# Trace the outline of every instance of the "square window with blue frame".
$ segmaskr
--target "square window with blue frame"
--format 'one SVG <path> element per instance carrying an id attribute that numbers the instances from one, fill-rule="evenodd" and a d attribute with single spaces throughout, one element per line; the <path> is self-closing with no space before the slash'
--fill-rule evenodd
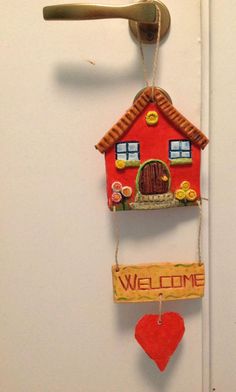
<path id="1" fill-rule="evenodd" d="M 135 141 L 132 141 L 128 142 L 121 142 L 116 144 L 116 160 L 135 161 L 139 161 L 140 159 L 140 147 L 139 142 Z"/>
<path id="2" fill-rule="evenodd" d="M 188 140 L 173 140 L 169 141 L 169 157 L 171 160 L 176 159 L 181 159 L 186 158 L 188 159 L 192 157 L 191 150 L 191 142 Z"/>

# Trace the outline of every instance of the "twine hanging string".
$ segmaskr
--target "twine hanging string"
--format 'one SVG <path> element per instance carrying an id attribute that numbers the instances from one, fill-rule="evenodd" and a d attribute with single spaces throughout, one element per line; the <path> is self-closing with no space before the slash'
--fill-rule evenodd
<path id="1" fill-rule="evenodd" d="M 158 57 L 160 44 L 161 34 L 161 13 L 160 9 L 156 3 L 156 8 L 158 17 L 157 19 L 158 25 L 158 29 L 156 47 L 154 57 L 153 67 L 152 78 L 152 100 L 154 100 L 154 92 L 156 79 L 158 62 Z"/>
<path id="2" fill-rule="evenodd" d="M 154 101 L 154 95 L 156 79 L 158 62 L 158 57 L 160 44 L 161 32 L 161 13 L 160 9 L 157 4 L 155 4 L 157 13 L 157 23 L 158 27 L 157 36 L 156 46 L 154 55 L 152 73 L 152 85 L 151 83 L 152 91 L 151 93 L 152 101 Z M 141 57 L 143 69 L 143 73 L 144 79 L 145 82 L 147 87 L 149 87 L 148 75 L 147 68 L 145 63 L 145 59 L 143 47 L 141 37 L 139 24 L 137 22 L 137 34 L 138 38 Z"/>
<path id="3" fill-rule="evenodd" d="M 202 223 L 202 203 L 200 199 L 197 203 L 198 204 L 199 212 L 199 216 L 198 233 L 197 241 L 198 257 L 199 265 L 203 264 L 202 263 L 201 246 L 201 239 Z"/>
<path id="4" fill-rule="evenodd" d="M 201 199 L 197 201 L 197 202 L 199 209 L 199 217 L 198 234 L 197 241 L 198 255 L 199 265 L 203 264 L 202 263 L 202 244 L 201 240 L 202 236 L 202 222 L 203 214 L 202 205 L 202 201 L 207 201 L 208 203 L 209 199 L 206 197 L 202 197 Z"/>
<path id="5" fill-rule="evenodd" d="M 143 75 L 146 86 L 147 88 L 149 85 L 148 78 L 148 74 L 145 62 L 145 60 L 143 48 L 141 40 L 140 29 L 138 23 L 139 22 L 136 22 L 137 26 L 137 32 L 139 47 L 141 56 L 143 72 Z"/>
<path id="6" fill-rule="evenodd" d="M 115 231 L 116 241 L 115 252 L 115 256 L 116 272 L 120 271 L 119 270 L 118 254 L 119 252 L 120 234 L 120 228 L 115 206 L 113 206 L 114 217 L 115 225 Z"/>
<path id="7" fill-rule="evenodd" d="M 159 303 L 158 301 L 159 305 L 159 314 L 157 324 L 160 325 L 161 325 L 163 321 L 162 318 L 162 295 L 164 294 L 160 293 L 159 296 Z"/>
<path id="8" fill-rule="evenodd" d="M 208 198 L 203 198 L 197 202 L 199 210 L 199 221 L 198 225 L 197 244 L 197 252 L 198 262 L 200 266 L 202 263 L 202 246 L 201 242 L 202 228 L 202 200 L 208 201 Z M 113 206 L 115 229 L 116 246 L 115 247 L 115 260 L 116 270 L 118 273 L 119 269 L 119 262 L 118 257 L 119 253 L 120 237 L 120 227 L 118 218 L 116 208 L 117 207 Z"/>

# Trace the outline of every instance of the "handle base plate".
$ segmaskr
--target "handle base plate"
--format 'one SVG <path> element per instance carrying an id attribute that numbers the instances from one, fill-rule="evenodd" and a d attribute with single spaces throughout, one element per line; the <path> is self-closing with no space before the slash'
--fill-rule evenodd
<path id="1" fill-rule="evenodd" d="M 129 26 L 131 33 L 134 38 L 134 39 L 138 41 L 138 35 L 137 30 L 139 26 L 140 32 L 140 36 L 142 43 L 147 44 L 152 44 L 156 43 L 157 37 L 158 27 L 158 23 L 149 24 L 143 23 L 138 23 L 133 21 L 129 21 Z M 155 2 L 158 6 L 161 12 L 161 40 L 166 36 L 170 28 L 171 21 L 170 14 L 167 7 L 161 1 L 157 0 L 155 0 Z"/>

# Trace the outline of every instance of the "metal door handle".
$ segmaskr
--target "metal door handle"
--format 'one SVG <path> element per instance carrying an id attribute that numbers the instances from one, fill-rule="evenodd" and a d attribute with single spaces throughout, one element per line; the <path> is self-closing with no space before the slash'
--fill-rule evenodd
<path id="1" fill-rule="evenodd" d="M 143 3 L 136 3 L 128 5 L 119 6 L 115 6 L 94 4 L 69 4 L 48 6 L 43 9 L 43 15 L 45 20 L 84 20 L 95 19 L 118 18 L 122 18 L 144 23 L 155 23 L 157 18 L 156 8 L 155 4 L 150 2 L 146 3 L 142 2 Z"/>
<path id="2" fill-rule="evenodd" d="M 155 41 L 155 36 L 158 28 L 157 23 L 158 16 L 157 13 L 157 5 L 161 12 L 161 39 L 166 34 L 169 29 L 170 23 L 170 15 L 166 6 L 160 0 L 144 0 L 141 2 L 122 6 L 114 5 L 84 4 L 75 3 L 77 4 L 66 4 L 47 6 L 43 8 L 43 16 L 45 20 L 86 20 L 95 19 L 118 18 L 128 19 L 132 33 L 137 37 L 137 23 L 138 21 L 142 41 L 148 43 Z"/>

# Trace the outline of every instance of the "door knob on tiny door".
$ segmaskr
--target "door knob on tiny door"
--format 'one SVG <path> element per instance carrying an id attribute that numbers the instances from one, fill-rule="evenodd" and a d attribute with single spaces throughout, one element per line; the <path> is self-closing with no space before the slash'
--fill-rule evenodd
<path id="1" fill-rule="evenodd" d="M 75 3 L 77 4 L 66 4 L 47 6 L 43 8 L 43 15 L 45 20 L 91 20 L 96 19 L 119 18 L 128 19 L 130 28 L 135 38 L 137 39 L 137 30 L 139 27 L 142 42 L 147 43 L 154 43 L 156 42 L 158 27 L 158 12 L 157 5 L 161 13 L 161 38 L 163 38 L 168 32 L 170 25 L 170 15 L 166 6 L 160 1 L 153 0 L 152 2 L 145 0 L 144 1 L 132 4 L 119 6 L 115 5 L 83 4 Z"/>

